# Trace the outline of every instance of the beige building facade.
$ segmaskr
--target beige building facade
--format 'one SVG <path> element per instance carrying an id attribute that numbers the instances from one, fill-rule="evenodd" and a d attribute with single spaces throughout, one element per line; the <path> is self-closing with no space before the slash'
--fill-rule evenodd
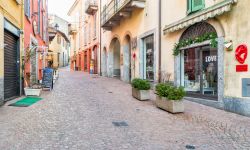
<path id="1" fill-rule="evenodd" d="M 105 76 L 118 78 L 126 82 L 130 82 L 134 78 L 143 78 L 155 82 L 158 80 L 158 76 L 159 70 L 158 65 L 158 61 L 159 53 L 158 55 L 159 44 L 158 40 L 159 34 L 159 16 L 158 11 L 159 6 L 158 1 L 152 0 L 123 0 L 119 1 L 115 0 L 103 0 L 101 6 L 102 6 L 101 21 L 102 33 L 101 42 L 101 46 L 102 74 Z"/>
<path id="2" fill-rule="evenodd" d="M 250 44 L 250 38 L 249 31 L 250 25 L 248 21 L 250 18 L 248 8 L 250 1 L 244 0 L 190 0 L 186 1 L 180 0 L 164 0 L 162 3 L 162 41 L 162 47 L 161 58 L 162 70 L 172 75 L 171 79 L 177 85 L 184 86 L 187 93 L 187 99 L 226 110 L 245 115 L 250 115 L 250 105 L 249 68 L 250 58 L 246 57 Z M 173 56 L 173 49 L 175 49 L 175 56 Z"/>
<path id="3" fill-rule="evenodd" d="M 74 4 L 71 7 L 68 13 L 69 18 L 70 16 L 69 31 L 70 49 L 70 61 L 71 69 L 74 70 L 81 70 L 81 65 L 80 67 L 81 61 L 81 53 L 80 55 L 82 45 L 84 40 L 82 39 L 83 35 L 83 18 L 84 14 L 83 7 L 83 0 L 75 0 Z"/>
<path id="4" fill-rule="evenodd" d="M 70 42 L 67 36 L 65 33 L 54 28 L 50 27 L 49 30 L 49 42 L 50 40 L 49 47 L 49 51 L 48 53 L 47 60 L 51 62 L 52 66 L 54 69 L 58 69 L 59 67 L 63 67 L 68 66 L 69 60 L 69 54 Z"/>

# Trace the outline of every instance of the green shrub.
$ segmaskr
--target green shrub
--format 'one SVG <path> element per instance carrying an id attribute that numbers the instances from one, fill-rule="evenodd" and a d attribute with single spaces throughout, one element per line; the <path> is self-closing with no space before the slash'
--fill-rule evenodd
<path id="1" fill-rule="evenodd" d="M 172 100 L 182 100 L 186 93 L 187 92 L 185 92 L 183 87 L 174 87 L 170 88 L 167 98 L 167 99 Z"/>
<path id="2" fill-rule="evenodd" d="M 171 89 L 171 85 L 169 84 L 163 83 L 159 83 L 161 84 L 156 85 L 156 91 L 157 95 L 161 96 L 162 97 L 168 97 L 169 91 Z"/>
<path id="3" fill-rule="evenodd" d="M 139 90 L 149 90 L 150 89 L 150 85 L 149 81 L 137 78 L 135 79 L 133 79 L 131 84 L 133 85 L 131 86 Z"/>
<path id="4" fill-rule="evenodd" d="M 161 83 L 157 85 L 156 88 L 156 94 L 162 97 L 164 97 L 168 99 L 169 100 L 182 100 L 186 93 L 185 92 L 183 87 L 176 87 L 171 84 L 167 83 Z"/>

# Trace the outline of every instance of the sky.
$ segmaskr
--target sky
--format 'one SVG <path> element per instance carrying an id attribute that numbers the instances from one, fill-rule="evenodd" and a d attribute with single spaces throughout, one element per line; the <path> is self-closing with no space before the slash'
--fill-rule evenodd
<path id="1" fill-rule="evenodd" d="M 75 0 L 48 0 L 48 4 L 49 14 L 55 14 L 60 17 L 68 21 L 69 21 L 69 16 L 68 18 L 67 14 L 70 8 L 73 4 Z"/>

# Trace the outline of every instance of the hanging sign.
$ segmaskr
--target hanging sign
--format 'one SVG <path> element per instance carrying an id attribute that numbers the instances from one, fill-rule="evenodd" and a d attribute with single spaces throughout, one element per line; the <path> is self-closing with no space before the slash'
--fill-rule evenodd
<path id="1" fill-rule="evenodd" d="M 235 56 L 236 60 L 242 65 L 236 65 L 236 72 L 247 72 L 248 70 L 248 65 L 246 64 L 244 64 L 246 60 L 248 54 L 248 50 L 246 45 L 242 44 L 244 45 L 239 45 L 236 50 L 235 52 Z"/>

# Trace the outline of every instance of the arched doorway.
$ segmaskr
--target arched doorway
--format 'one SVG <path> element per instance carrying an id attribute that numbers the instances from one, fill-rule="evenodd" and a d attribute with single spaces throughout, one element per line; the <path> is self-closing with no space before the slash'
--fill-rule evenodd
<path id="1" fill-rule="evenodd" d="M 124 39 L 123 52 L 123 58 L 124 56 L 123 62 L 124 60 L 123 65 L 123 81 L 128 82 L 132 81 L 131 80 L 131 39 L 129 35 L 126 35 Z"/>
<path id="2" fill-rule="evenodd" d="M 181 76 L 181 85 L 184 86 L 188 96 L 202 98 L 218 100 L 218 58 L 219 60 L 218 53 L 218 49 L 211 46 L 210 44 L 210 40 L 200 43 L 196 44 L 192 44 L 186 48 L 181 51 L 181 62 L 180 66 L 181 70 L 180 74 Z M 217 33 L 214 27 L 208 23 L 204 22 L 199 23 L 195 24 L 186 29 L 182 35 L 179 41 L 193 40 L 201 38 L 205 35 L 215 34 L 217 38 Z"/>
<path id="3" fill-rule="evenodd" d="M 92 48 L 91 57 L 91 65 L 94 65 L 92 66 L 93 68 L 93 73 L 96 74 L 97 74 L 97 67 L 98 69 L 97 63 L 98 65 L 97 58 L 97 46 L 94 46 L 93 50 Z"/>
<path id="4" fill-rule="evenodd" d="M 120 40 L 119 42 L 118 38 L 114 38 L 111 42 L 110 46 L 110 50 L 108 56 L 109 54 L 108 61 L 108 76 L 111 77 L 115 77 L 120 79 L 121 71 L 121 59 L 120 54 L 121 56 L 120 49 Z"/>
<path id="5" fill-rule="evenodd" d="M 107 63 L 108 55 L 106 47 L 103 48 L 103 52 L 102 57 L 103 55 L 102 60 L 102 72 L 103 76 L 107 76 Z"/>

